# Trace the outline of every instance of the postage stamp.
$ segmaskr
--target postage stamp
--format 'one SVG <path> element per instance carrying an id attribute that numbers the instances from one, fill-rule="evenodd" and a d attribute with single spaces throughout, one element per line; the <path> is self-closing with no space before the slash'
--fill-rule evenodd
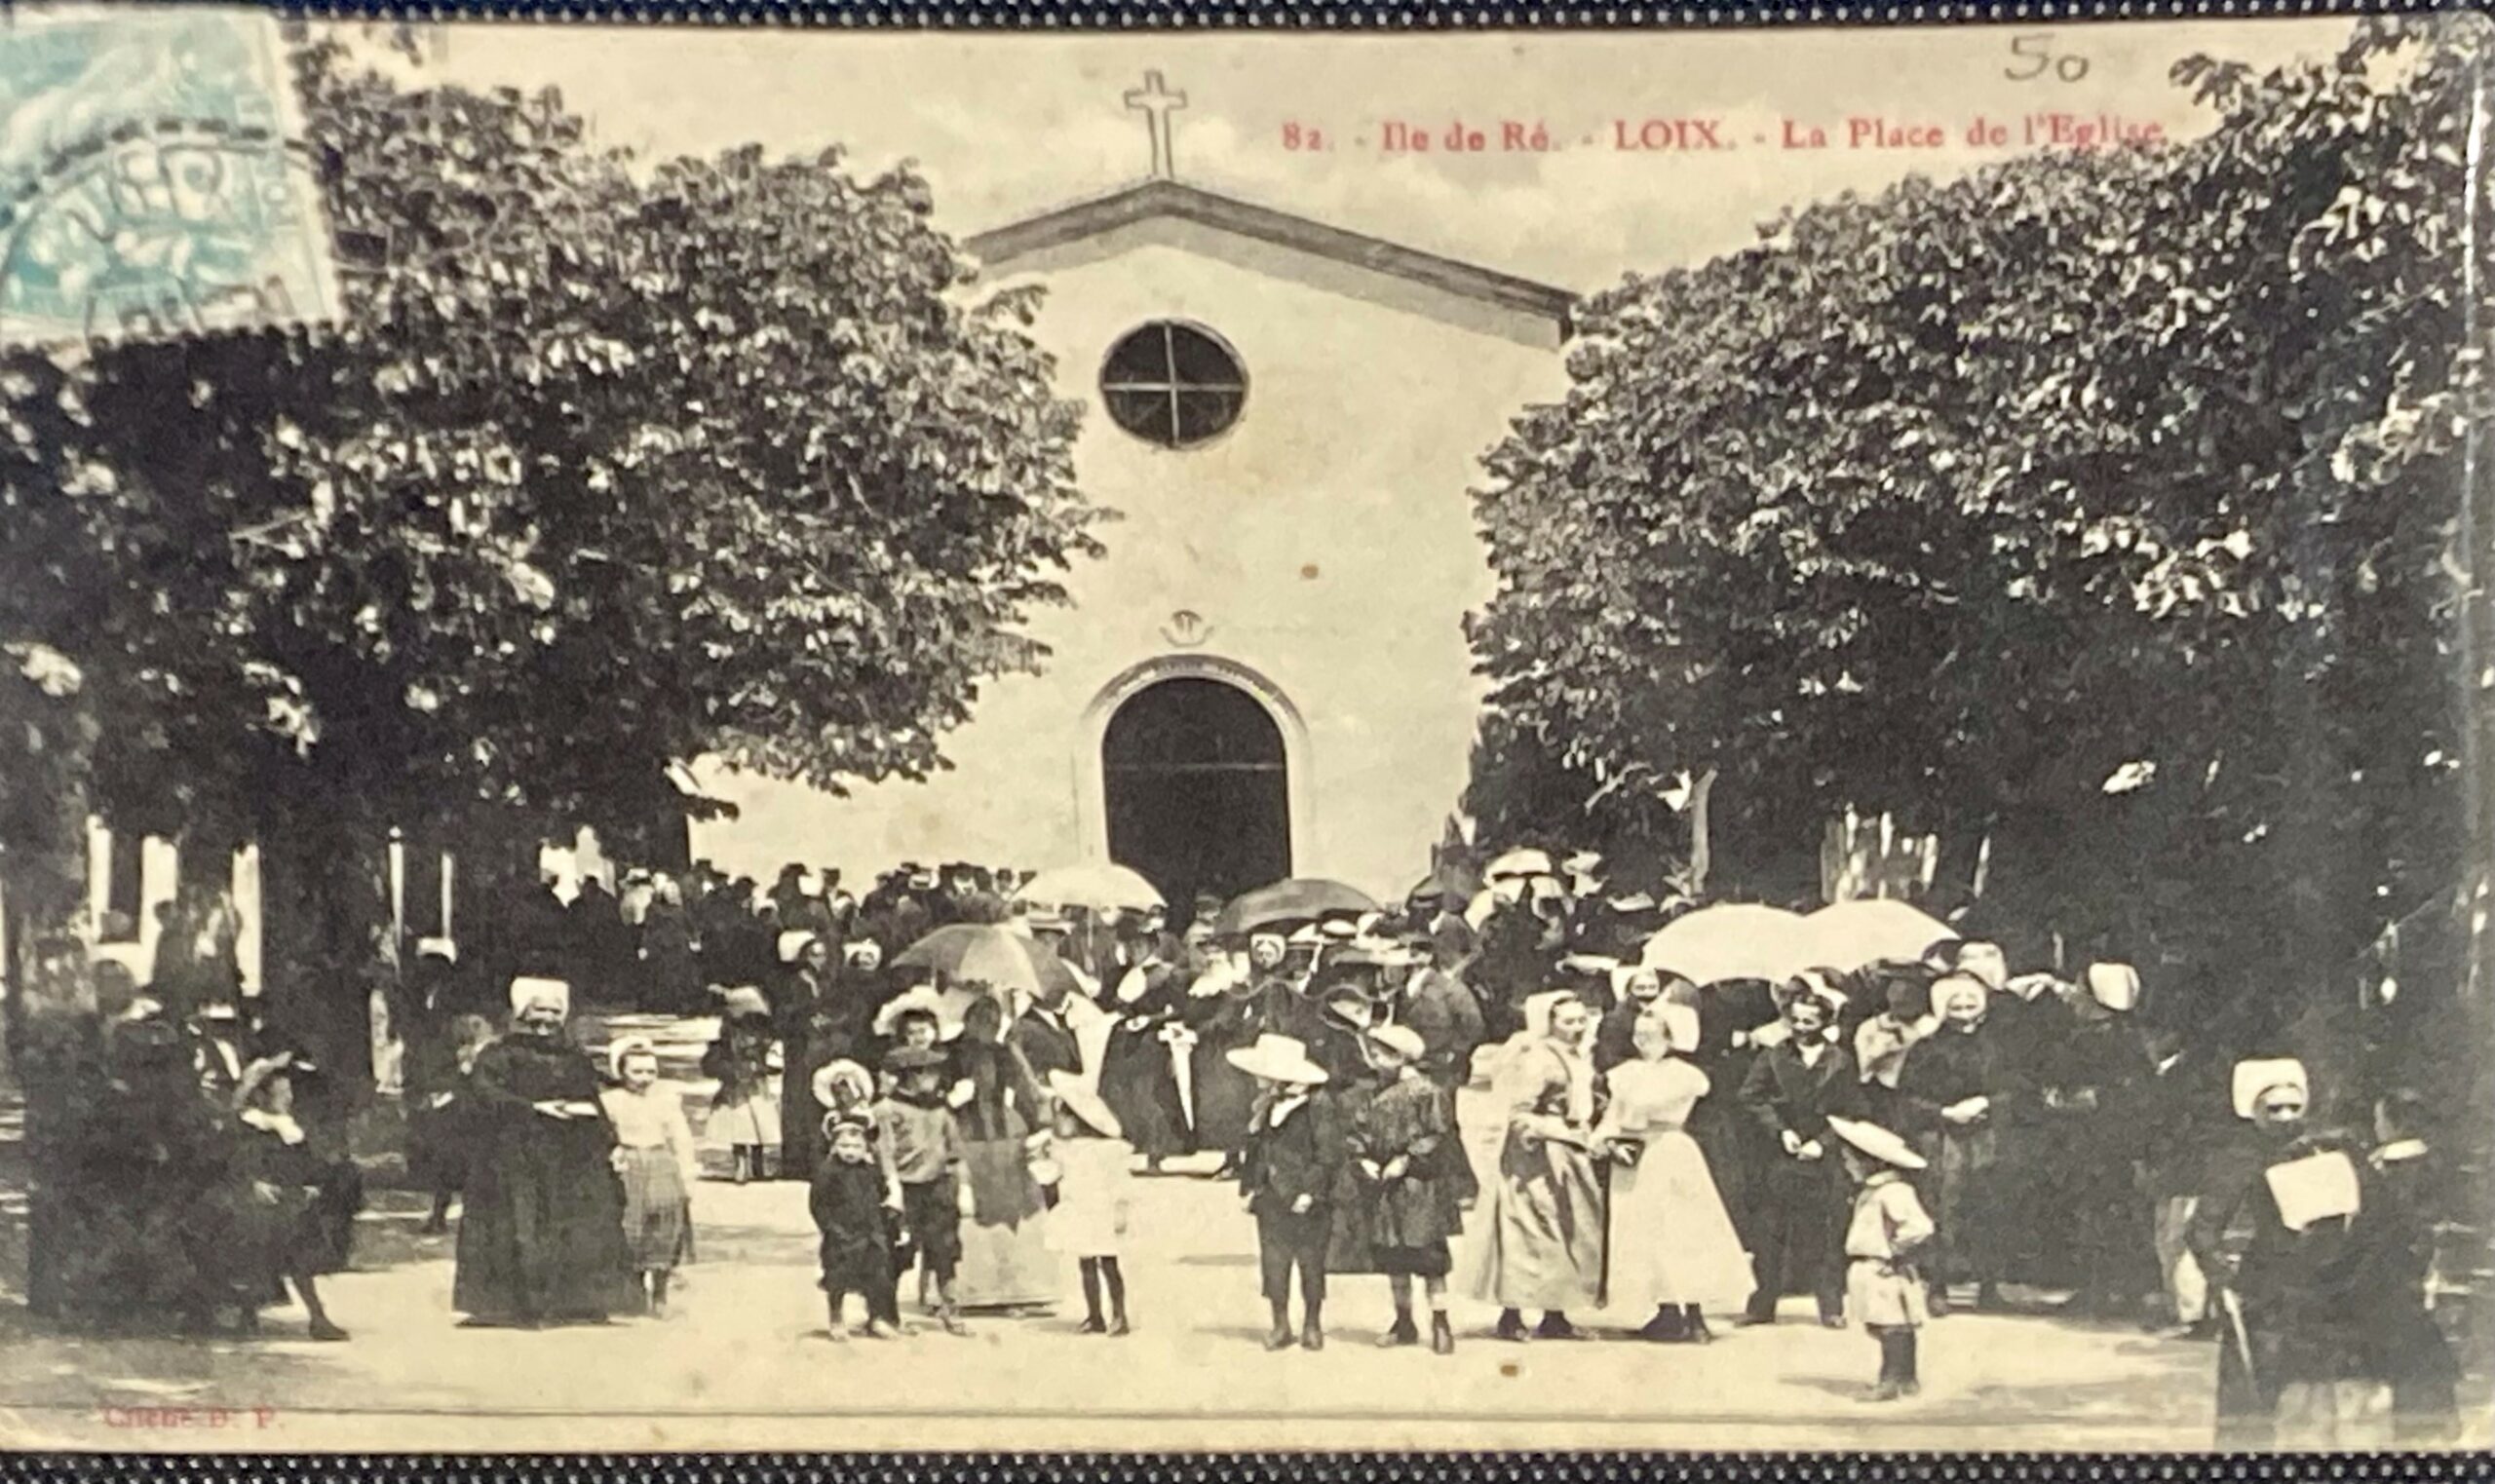
<path id="1" fill-rule="evenodd" d="M 329 245 L 317 193 L 300 150 L 301 134 L 275 16 L 246 9 L 204 7 L 177 11 L 16 10 L 0 23 L 0 344 L 45 344 L 91 338 L 157 337 L 327 320 L 337 309 Z"/>
<path id="2" fill-rule="evenodd" d="M 1406 32 L 337 21 L 192 9 L 18 19 L 0 35 L 0 165 L 11 184 L 0 420 L 0 1447 L 182 1451 L 1380 1449 L 2380 1450 L 2494 1442 L 2495 605 L 2486 577 L 2494 210 L 2482 177 L 2495 30 L 2481 17 Z M 319 334 L 211 333 L 329 316 Z"/>

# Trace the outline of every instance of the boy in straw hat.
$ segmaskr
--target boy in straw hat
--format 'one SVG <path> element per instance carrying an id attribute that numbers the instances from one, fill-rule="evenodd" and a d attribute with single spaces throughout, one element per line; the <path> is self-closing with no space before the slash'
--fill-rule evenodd
<path id="1" fill-rule="evenodd" d="M 1115 1113 L 1085 1075 L 1057 1068 L 1047 1075 L 1054 1099 L 1054 1136 L 1048 1162 L 1055 1167 L 1056 1197 L 1044 1236 L 1050 1249 L 1077 1257 L 1087 1313 L 1079 1332 L 1122 1337 L 1132 1331 L 1119 1254 L 1129 1228 L 1133 1176 L 1131 1167 L 1133 1151 Z M 1101 1300 L 1104 1283 L 1111 1312 L 1104 1321 Z"/>
<path id="2" fill-rule="evenodd" d="M 1305 1316 L 1298 1343 L 1309 1351 L 1323 1349 L 1322 1310 L 1325 1288 L 1325 1257 L 1331 1233 L 1330 1196 L 1345 1153 L 1335 1107 L 1321 1091 L 1328 1074 L 1310 1058 L 1305 1044 L 1296 1038 L 1267 1033 L 1250 1046 L 1227 1052 L 1230 1062 L 1258 1080 L 1261 1093 L 1253 1110 L 1240 1175 L 1246 1206 L 1256 1218 L 1263 1293 L 1271 1309 L 1272 1324 L 1264 1349 L 1279 1351 L 1293 1343 L 1288 1305 L 1290 1274 L 1297 1270 Z"/>
<path id="3" fill-rule="evenodd" d="M 1850 1309 L 1881 1346 L 1881 1371 L 1865 1401 L 1886 1401 L 1918 1392 L 1917 1329 L 1929 1319 L 1924 1281 L 1914 1268 L 1914 1252 L 1934 1236 L 1936 1228 L 1903 1172 L 1927 1167 L 1902 1137 L 1877 1124 L 1830 1115 L 1825 1123 L 1843 1144 L 1842 1155 L 1848 1174 L 1857 1184 L 1843 1249 L 1848 1259 L 1848 1301 Z"/>

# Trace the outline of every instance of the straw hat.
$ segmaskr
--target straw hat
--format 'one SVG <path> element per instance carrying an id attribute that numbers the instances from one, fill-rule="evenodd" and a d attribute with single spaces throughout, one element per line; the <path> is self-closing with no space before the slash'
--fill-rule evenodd
<path id="1" fill-rule="evenodd" d="M 940 1039 L 949 1039 L 944 1002 L 933 987 L 920 983 L 884 1004 L 876 1012 L 872 1024 L 873 1033 L 879 1037 L 896 1036 L 900 1019 L 906 1013 L 923 1012 L 938 1020 Z M 949 1033 L 957 1035 L 959 1028 L 957 1022 L 949 1027 Z"/>
<path id="2" fill-rule="evenodd" d="M 854 1101 L 863 1102 L 872 1098 L 874 1087 L 872 1076 L 863 1065 L 853 1059 L 841 1058 L 826 1063 L 813 1074 L 810 1084 L 812 1097 L 822 1107 L 831 1109 L 839 1107 L 838 1090 L 845 1086 L 850 1090 Z"/>
<path id="3" fill-rule="evenodd" d="M 652 1041 L 644 1037 L 629 1037 L 612 1045 L 608 1052 L 608 1065 L 611 1078 L 620 1084 L 624 1079 L 624 1061 L 633 1054 L 647 1054 L 656 1057 L 656 1047 Z"/>
<path id="4" fill-rule="evenodd" d="M 825 1113 L 821 1122 L 821 1127 L 827 1145 L 840 1128 L 855 1127 L 872 1139 L 875 1129 L 873 1120 L 862 1109 L 846 1112 Z"/>
<path id="5" fill-rule="evenodd" d="M 1329 1079 L 1325 1070 L 1310 1059 L 1304 1043 L 1297 1038 L 1268 1033 L 1260 1035 L 1251 1046 L 1229 1049 L 1225 1054 L 1232 1065 L 1254 1076 L 1277 1082 L 1307 1084 L 1322 1084 Z"/>
<path id="6" fill-rule="evenodd" d="M 770 1004 L 760 990 L 751 986 L 737 986 L 722 991 L 720 998 L 721 1012 L 724 1018 L 752 1017 L 767 1019 L 772 1015 Z"/>
<path id="7" fill-rule="evenodd" d="M 1426 1046 L 1421 1036 L 1408 1026 L 1398 1024 L 1386 1024 L 1368 1028 L 1364 1033 L 1367 1040 L 1396 1052 L 1409 1062 L 1416 1062 L 1426 1054 Z"/>
<path id="8" fill-rule="evenodd" d="M 1089 1080 L 1079 1074 L 1054 1068 L 1048 1075 L 1049 1087 L 1053 1094 L 1084 1123 L 1104 1137 L 1114 1139 L 1123 1137 L 1122 1125 L 1113 1110 L 1098 1094 Z"/>
<path id="9" fill-rule="evenodd" d="M 1903 1169 L 1920 1170 L 1928 1167 L 1925 1159 L 1914 1152 L 1903 1137 L 1878 1124 L 1831 1115 L 1826 1118 L 1828 1128 L 1846 1143 L 1864 1156 Z"/>
<path id="10" fill-rule="evenodd" d="M 779 963 L 791 965 L 799 960 L 808 945 L 817 940 L 818 934 L 810 930 L 786 930 L 777 935 L 776 950 Z"/>
<path id="11" fill-rule="evenodd" d="M 274 1054 L 255 1058 L 243 1069 L 232 1096 L 234 1106 L 240 1108 L 248 1105 L 270 1078 L 280 1075 L 291 1075 L 298 1070 L 290 1052 L 280 1051 Z"/>

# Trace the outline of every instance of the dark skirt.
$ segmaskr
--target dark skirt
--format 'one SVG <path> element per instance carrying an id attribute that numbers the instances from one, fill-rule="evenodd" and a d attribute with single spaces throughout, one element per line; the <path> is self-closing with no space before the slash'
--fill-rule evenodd
<path id="1" fill-rule="evenodd" d="M 1370 1246 L 1369 1257 L 1373 1271 L 1384 1275 L 1442 1278 L 1452 1270 L 1448 1243 L 1442 1239 L 1424 1246 Z"/>
<path id="2" fill-rule="evenodd" d="M 597 1319 L 631 1305 L 632 1267 L 624 1238 L 622 1195 L 595 1123 L 578 1123 L 503 1138 L 472 1166 L 456 1246 L 452 1308 L 482 1324 Z"/>
<path id="3" fill-rule="evenodd" d="M 421 1191 L 453 1193 L 463 1188 L 471 1156 L 472 1133 L 464 1105 L 454 1096 L 453 1100 L 439 1107 L 419 1107 L 408 1114 L 405 1158 L 410 1183 Z"/>
<path id="4" fill-rule="evenodd" d="M 1188 1124 L 1169 1043 L 1161 1040 L 1157 1021 L 1136 1032 L 1122 1025 L 1113 1031 L 1103 1051 L 1098 1093 L 1117 1116 L 1128 1143 L 1148 1159 L 1187 1153 L 1194 1147 L 1194 1135 Z"/>

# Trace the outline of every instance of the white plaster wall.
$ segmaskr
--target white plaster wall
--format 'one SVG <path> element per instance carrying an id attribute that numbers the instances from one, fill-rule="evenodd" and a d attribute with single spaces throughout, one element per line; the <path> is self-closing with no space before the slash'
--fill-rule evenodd
<path id="1" fill-rule="evenodd" d="M 785 859 L 839 866 L 862 886 L 872 870 L 907 858 L 1041 867 L 1104 852 L 1096 807 L 1097 727 L 1086 707 L 1134 665 L 1189 653 L 1247 666 L 1279 689 L 1305 722 L 1293 866 L 1394 894 L 1420 874 L 1463 785 L 1481 689 L 1471 668 L 1460 621 L 1491 589 L 1465 494 L 1510 415 L 1564 383 L 1553 327 L 1530 317 L 1363 280 L 1365 271 L 1169 221 L 1114 233 L 1045 268 L 1049 297 L 1035 332 L 1057 359 L 1061 392 L 1092 407 L 1077 452 L 1078 478 L 1092 499 L 1125 514 L 1098 532 L 1110 554 L 1072 575 L 1073 608 L 1040 614 L 1031 630 L 1056 650 L 1046 676 L 996 682 L 945 747 L 957 768 L 929 783 L 884 782 L 839 800 L 803 787 L 701 769 L 703 784 L 741 806 L 739 820 L 697 827 L 693 847 L 727 869 L 767 877 Z M 1239 350 L 1251 383 L 1245 415 L 1221 439 L 1192 450 L 1157 449 L 1119 431 L 1098 407 L 1096 369 L 1109 345 L 1134 325 L 1165 317 L 1203 323 Z M 1200 647 L 1174 645 L 1166 633 L 1176 611 L 1199 613 L 1209 628 Z M 1390 303 L 1353 296 L 1367 285 Z"/>

